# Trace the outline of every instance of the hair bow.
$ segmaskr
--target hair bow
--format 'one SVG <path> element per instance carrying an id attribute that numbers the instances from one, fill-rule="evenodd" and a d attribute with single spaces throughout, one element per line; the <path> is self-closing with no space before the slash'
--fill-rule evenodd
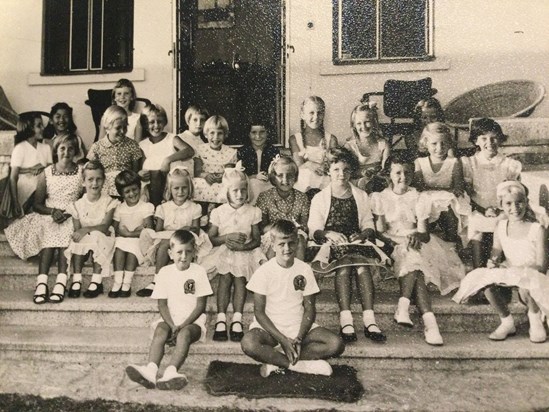
<path id="1" fill-rule="evenodd" d="M 368 107 L 371 109 L 377 109 L 377 102 L 375 101 L 369 101 L 368 103 Z"/>
<path id="2" fill-rule="evenodd" d="M 230 174 L 236 171 L 237 172 L 245 172 L 245 168 L 243 167 L 242 162 L 240 159 L 235 165 L 233 168 L 229 167 L 225 168 L 224 174 Z"/>
<path id="3" fill-rule="evenodd" d="M 525 186 L 521 183 L 518 181 L 512 180 L 508 180 L 510 181 L 505 181 L 497 185 L 496 193 L 499 200 L 500 199 L 506 194 L 509 193 L 511 189 L 515 189 L 524 196 L 527 197 L 527 190 Z"/>
<path id="4" fill-rule="evenodd" d="M 169 175 L 172 176 L 172 175 L 180 173 L 190 175 L 190 172 L 188 168 L 189 167 L 178 165 L 174 167 L 170 170 Z M 183 172 L 185 173 L 182 173 Z"/>

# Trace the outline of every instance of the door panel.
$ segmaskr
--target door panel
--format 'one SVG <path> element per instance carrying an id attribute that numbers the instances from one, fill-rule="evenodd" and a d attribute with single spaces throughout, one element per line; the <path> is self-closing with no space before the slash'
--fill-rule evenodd
<path id="1" fill-rule="evenodd" d="M 259 119 L 269 122 L 274 128 L 271 133 L 272 141 L 281 142 L 282 130 L 281 97 L 283 80 L 281 25 L 281 0 L 258 1 L 254 0 L 239 0 L 209 1 L 199 4 L 199 0 L 181 0 L 178 20 L 181 26 L 178 31 L 179 58 L 178 63 L 179 94 L 178 98 L 180 118 L 190 103 L 199 104 L 207 108 L 211 114 L 219 114 L 227 118 L 230 130 L 227 144 L 242 144 L 247 142 L 248 127 L 250 120 Z M 207 10 L 211 14 L 205 15 L 204 4 L 214 5 L 218 3 L 224 5 L 232 5 L 231 9 Z M 180 129 L 185 129 L 184 121 L 179 124 Z M 233 14 L 228 18 L 228 10 Z"/>

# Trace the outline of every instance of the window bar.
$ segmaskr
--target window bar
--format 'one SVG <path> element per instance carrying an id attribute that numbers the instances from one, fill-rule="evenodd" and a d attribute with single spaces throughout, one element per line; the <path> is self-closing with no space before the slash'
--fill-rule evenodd
<path id="1" fill-rule="evenodd" d="M 376 0 L 376 59 L 380 60 L 381 58 L 382 49 L 381 36 L 381 27 L 382 23 L 381 14 L 381 3 L 380 5 L 381 0 Z"/>
<path id="2" fill-rule="evenodd" d="M 338 3 L 338 59 L 342 60 L 343 54 L 342 44 L 343 30 L 343 22 L 342 24 L 343 16 L 343 0 L 339 0 Z"/>
<path id="3" fill-rule="evenodd" d="M 103 63 L 104 31 L 104 13 L 105 7 L 104 0 L 91 0 L 91 2 L 99 1 L 101 5 L 101 32 L 99 38 L 100 46 L 100 64 L 97 68 L 93 66 L 93 60 L 94 42 L 98 37 L 93 35 L 94 31 L 94 27 L 93 25 L 95 21 L 94 10 L 93 6 L 90 7 L 90 23 L 89 34 L 90 38 L 89 43 L 90 44 L 88 57 L 89 61 L 89 65 L 90 69 L 95 70 L 103 70 Z"/>
<path id="4" fill-rule="evenodd" d="M 92 64 L 93 66 L 93 44 L 94 40 L 93 35 L 93 31 L 94 15 L 93 4 L 95 0 L 89 0 L 88 7 L 88 22 L 89 20 L 88 29 L 88 44 L 87 65 L 88 69 L 93 69 Z"/>
<path id="5" fill-rule="evenodd" d="M 429 57 L 434 56 L 434 13 L 433 0 L 426 0 L 426 6 L 428 9 L 426 15 L 426 42 L 427 48 L 426 52 Z"/>
<path id="6" fill-rule="evenodd" d="M 74 0 L 71 0 L 70 3 L 69 25 L 69 71 L 74 71 L 72 68 L 72 47 L 73 19 L 73 4 Z"/>

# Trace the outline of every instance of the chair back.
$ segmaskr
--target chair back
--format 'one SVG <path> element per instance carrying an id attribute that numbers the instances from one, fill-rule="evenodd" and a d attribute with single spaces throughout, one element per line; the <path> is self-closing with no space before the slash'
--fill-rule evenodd
<path id="1" fill-rule="evenodd" d="M 391 118 L 413 118 L 416 105 L 421 100 L 432 97 L 437 92 L 432 87 L 432 79 L 429 77 L 415 81 L 387 80 L 384 85 L 383 102 L 383 107 L 385 115 Z"/>

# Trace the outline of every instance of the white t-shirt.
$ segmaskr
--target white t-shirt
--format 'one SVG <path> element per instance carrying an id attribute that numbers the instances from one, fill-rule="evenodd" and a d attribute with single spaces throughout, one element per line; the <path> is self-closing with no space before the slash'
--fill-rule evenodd
<path id="1" fill-rule="evenodd" d="M 276 261 L 276 256 L 258 268 L 247 285 L 247 289 L 253 292 L 266 296 L 266 300 L 265 313 L 278 329 L 288 329 L 301 324 L 304 312 L 303 301 L 303 297 L 315 294 L 320 291 L 312 270 L 309 265 L 299 259 L 295 259 L 291 268 L 282 268 Z"/>
<path id="2" fill-rule="evenodd" d="M 116 209 L 114 213 L 113 220 L 117 221 L 124 226 L 130 231 L 132 231 L 143 223 L 144 219 L 154 214 L 154 205 L 140 200 L 136 205 L 129 207 L 126 202 L 121 203 Z"/>
<path id="3" fill-rule="evenodd" d="M 190 200 L 185 201 L 182 205 L 178 206 L 172 200 L 157 206 L 155 216 L 158 218 L 163 220 L 164 224 L 164 230 L 177 230 L 183 227 L 191 225 L 193 220 L 201 218 L 202 214 L 202 209 L 200 205 Z"/>
<path id="4" fill-rule="evenodd" d="M 156 278 L 156 283 L 151 298 L 156 299 L 167 299 L 168 308 L 173 321 L 175 325 L 179 325 L 185 321 L 196 307 L 197 298 L 204 296 L 208 296 L 213 294 L 205 269 L 195 263 L 191 263 L 189 269 L 182 271 L 178 270 L 175 264 L 173 264 L 163 267 L 159 272 Z"/>

